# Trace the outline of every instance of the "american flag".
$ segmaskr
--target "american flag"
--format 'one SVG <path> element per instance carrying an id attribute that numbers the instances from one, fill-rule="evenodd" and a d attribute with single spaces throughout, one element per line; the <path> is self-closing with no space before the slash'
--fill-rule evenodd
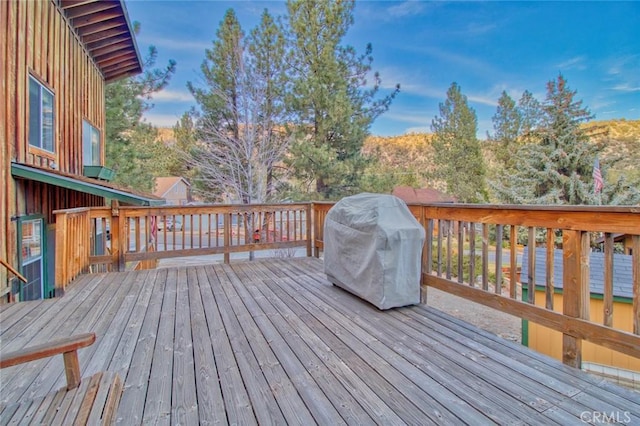
<path id="1" fill-rule="evenodd" d="M 596 157 L 595 162 L 594 160 L 593 173 L 592 173 L 594 184 L 594 193 L 597 194 L 601 192 L 603 188 L 604 183 L 602 175 L 598 158 Z"/>

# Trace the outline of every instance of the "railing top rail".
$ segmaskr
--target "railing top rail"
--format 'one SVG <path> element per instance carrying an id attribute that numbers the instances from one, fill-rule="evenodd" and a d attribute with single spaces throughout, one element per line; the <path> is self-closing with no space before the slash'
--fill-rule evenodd
<path id="1" fill-rule="evenodd" d="M 311 206 L 311 203 L 287 203 L 285 204 L 253 204 L 249 205 L 235 204 L 228 204 L 224 205 L 214 204 L 209 205 L 167 206 L 140 207 L 136 206 L 124 206 L 119 208 L 120 211 L 129 216 L 165 215 L 194 214 L 204 214 L 217 213 L 221 214 L 234 213 L 242 213 L 260 211 L 282 211 L 305 210 Z"/>
<path id="2" fill-rule="evenodd" d="M 506 210 L 557 212 L 589 212 L 600 213 L 604 212 L 617 213 L 633 213 L 640 214 L 640 206 L 597 206 L 575 205 L 521 205 L 499 204 L 476 204 L 454 203 L 411 203 L 412 206 L 421 206 L 429 208 L 458 209 L 469 209 L 478 210 L 485 209 L 505 211 Z"/>
<path id="3" fill-rule="evenodd" d="M 524 204 L 481 204 L 459 203 L 406 203 L 410 206 L 424 207 L 438 209 L 463 209 L 478 210 L 485 209 L 505 211 L 507 210 L 530 211 L 557 212 L 595 212 L 600 213 L 604 212 L 613 213 L 633 213 L 640 214 L 640 205 L 636 206 L 629 205 L 625 206 L 562 205 L 552 205 Z M 332 205 L 336 203 L 332 201 L 314 201 L 313 205 Z"/>
<path id="4" fill-rule="evenodd" d="M 53 214 L 57 215 L 58 214 L 71 214 L 89 212 L 93 209 L 90 207 L 78 207 L 80 208 L 65 209 L 55 210 L 54 209 Z"/>
<path id="5" fill-rule="evenodd" d="M 217 208 L 224 209 L 256 209 L 274 207 L 305 207 L 311 205 L 311 202 L 297 202 L 293 203 L 272 203 L 250 204 L 199 204 L 177 205 L 147 206 L 120 206 L 120 210 L 133 210 L 137 209 L 154 210 L 181 209 L 196 209 L 200 208 L 207 209 Z"/>

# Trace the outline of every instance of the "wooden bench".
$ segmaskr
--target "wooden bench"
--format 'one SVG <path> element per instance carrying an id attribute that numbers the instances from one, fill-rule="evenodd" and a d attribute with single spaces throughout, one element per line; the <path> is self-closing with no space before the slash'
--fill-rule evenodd
<path id="1" fill-rule="evenodd" d="M 110 372 L 100 372 L 81 381 L 77 350 L 93 344 L 97 338 L 93 332 L 74 336 L 0 355 L 0 369 L 60 354 L 63 354 L 67 386 L 49 394 L 33 399 L 0 405 L 0 423 L 5 424 L 11 423 L 83 425 L 90 424 L 111 424 L 122 393 L 123 384 L 118 374 Z"/>

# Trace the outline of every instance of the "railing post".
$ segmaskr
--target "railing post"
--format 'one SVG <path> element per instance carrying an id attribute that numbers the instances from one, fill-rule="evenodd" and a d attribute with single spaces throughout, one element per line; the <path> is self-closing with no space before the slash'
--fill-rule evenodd
<path id="1" fill-rule="evenodd" d="M 588 233 L 583 231 L 563 230 L 563 315 L 575 318 L 588 319 L 589 313 L 588 309 L 589 303 L 588 272 L 588 258 L 589 254 Z M 582 356 L 582 340 L 568 334 L 563 333 L 563 363 L 576 368 L 581 368 Z"/>
<path id="2" fill-rule="evenodd" d="M 313 254 L 313 244 L 312 235 L 313 235 L 312 231 L 312 227 L 314 224 L 314 218 L 313 214 L 312 203 L 308 203 L 306 210 L 306 216 L 307 216 L 306 220 L 307 226 L 306 224 L 307 253 L 307 257 L 311 257 Z"/>
<path id="3" fill-rule="evenodd" d="M 428 301 L 428 287 L 425 279 L 427 273 L 430 273 L 432 249 L 433 221 L 427 219 L 425 213 L 425 208 L 421 204 L 420 209 L 420 216 L 419 221 L 425 231 L 425 239 L 423 244 L 421 260 L 420 283 L 420 303 L 426 305 Z"/>
<path id="4" fill-rule="evenodd" d="M 632 268 L 633 302 L 632 308 L 633 310 L 633 334 L 640 334 L 640 235 L 634 235 L 632 238 Z"/>
<path id="5" fill-rule="evenodd" d="M 55 256 L 55 283 L 54 281 L 56 297 L 63 294 L 66 283 L 66 271 L 69 263 L 66 255 L 67 241 L 67 214 L 63 212 L 56 214 L 56 233 Z"/>
<path id="6" fill-rule="evenodd" d="M 224 222 L 223 237 L 225 250 L 224 253 L 224 263 L 229 265 L 230 261 L 230 254 L 228 250 L 230 246 L 231 238 L 230 239 L 232 222 L 231 219 L 231 213 L 224 213 Z"/>
<path id="7" fill-rule="evenodd" d="M 118 202 L 116 201 L 112 201 L 111 212 L 111 244 L 112 250 L 113 268 L 118 271 L 125 271 L 126 266 L 125 257 L 124 257 L 126 248 L 125 246 L 127 238 L 124 235 L 125 225 L 124 227 L 125 214 L 121 215 Z"/>

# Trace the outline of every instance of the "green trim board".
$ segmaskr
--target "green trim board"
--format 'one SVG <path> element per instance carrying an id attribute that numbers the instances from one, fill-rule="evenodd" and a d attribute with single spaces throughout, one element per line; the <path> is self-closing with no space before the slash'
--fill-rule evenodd
<path id="1" fill-rule="evenodd" d="M 85 165 L 83 168 L 83 175 L 90 178 L 101 179 L 101 180 L 110 181 L 115 177 L 115 172 L 111 169 L 105 167 L 99 166 L 89 166 Z"/>
<path id="2" fill-rule="evenodd" d="M 164 205 L 165 201 L 152 196 L 148 197 L 118 189 L 69 177 L 56 173 L 43 170 L 26 165 L 11 162 L 11 174 L 15 177 L 23 178 L 65 188 L 77 191 L 99 196 L 109 199 L 114 199 L 127 204 L 145 206 L 155 206 Z"/>

